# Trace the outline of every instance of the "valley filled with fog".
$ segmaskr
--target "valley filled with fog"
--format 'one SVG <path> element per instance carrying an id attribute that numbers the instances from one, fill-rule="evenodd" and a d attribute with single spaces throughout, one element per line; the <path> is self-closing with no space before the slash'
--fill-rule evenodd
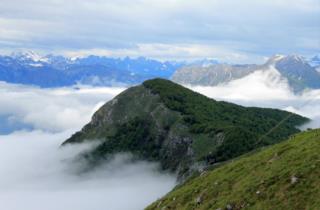
<path id="1" fill-rule="evenodd" d="M 131 162 L 130 155 L 126 154 L 119 154 L 111 160 L 93 171 L 85 173 L 80 173 L 83 167 L 82 163 L 72 160 L 79 154 L 89 149 L 95 145 L 85 145 L 60 147 L 61 143 L 90 120 L 91 115 L 104 103 L 124 89 L 118 88 L 91 88 L 83 87 L 79 89 L 68 88 L 54 89 L 46 89 L 1 83 L 0 113 L 3 124 L 0 137 L 0 209 L 13 210 L 31 209 L 36 210 L 68 210 L 72 209 L 85 210 L 100 210 L 102 205 L 108 209 L 117 210 L 134 209 L 139 210 L 163 195 L 175 186 L 175 176 L 157 173 L 157 164 L 140 161 Z"/>
<path id="2" fill-rule="evenodd" d="M 296 113 L 302 115 L 311 119 L 312 121 L 302 127 L 302 129 L 309 128 L 320 128 L 320 89 L 305 90 L 305 91 L 298 93 L 294 93 L 289 86 L 287 80 L 283 79 L 277 71 L 257 71 L 243 78 L 232 81 L 230 83 L 213 87 L 193 86 L 187 86 L 195 91 L 217 100 L 221 100 L 231 102 L 245 106 L 251 106 L 280 109 Z"/>
<path id="3" fill-rule="evenodd" d="M 105 209 L 120 210 L 139 210 L 171 190 L 175 184 L 175 176 L 158 172 L 156 163 L 137 161 L 132 163 L 128 154 L 118 154 L 111 160 L 95 170 L 85 173 L 80 173 L 83 165 L 73 159 L 76 155 L 95 146 L 88 144 L 68 146 L 60 148 L 61 143 L 73 133 L 89 122 L 92 115 L 97 109 L 124 89 L 115 87 L 88 87 L 43 89 L 35 87 L 9 84 L 0 82 L 0 114 L 2 126 L 0 132 L 0 209 L 13 210 L 31 209 L 36 210 L 67 210 L 71 209 L 86 210 L 98 210 L 104 205 Z M 277 108 L 297 113 L 313 119 L 308 125 L 304 125 L 302 129 L 320 127 L 320 90 L 307 90 L 298 94 L 291 92 L 287 82 L 279 77 L 276 73 L 256 72 L 236 81 L 214 87 L 192 86 L 188 87 L 207 96 L 215 99 L 228 101 L 247 106 L 253 106 Z"/>

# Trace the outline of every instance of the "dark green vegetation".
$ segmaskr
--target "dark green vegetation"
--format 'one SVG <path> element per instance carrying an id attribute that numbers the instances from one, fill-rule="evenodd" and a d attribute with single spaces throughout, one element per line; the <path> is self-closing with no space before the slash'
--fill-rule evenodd
<path id="1" fill-rule="evenodd" d="M 251 108 L 244 107 L 229 103 L 216 101 L 167 80 L 159 79 L 153 79 L 145 82 L 139 86 L 128 89 L 100 108 L 94 115 L 91 122 L 64 143 L 74 143 L 96 139 L 101 141 L 100 145 L 87 156 L 91 160 L 95 161 L 117 152 L 131 152 L 141 158 L 149 160 L 160 161 L 162 168 L 177 171 L 181 175 L 209 164 L 230 159 L 259 147 L 276 143 L 282 141 L 292 134 L 300 131 L 295 127 L 304 123 L 309 119 L 287 112 L 273 109 Z M 278 126 L 283 119 L 288 119 Z"/>
<path id="2" fill-rule="evenodd" d="M 223 164 L 211 170 L 206 171 L 194 178 L 191 178 L 181 185 L 176 187 L 173 191 L 147 208 L 147 210 L 158 209 L 169 210 L 167 209 L 183 210 L 196 209 L 200 210 L 211 209 L 239 209 L 268 210 L 266 209 L 279 210 L 287 209 L 294 210 L 318 210 L 320 206 L 320 130 L 314 130 L 307 132 L 303 132 L 292 137 L 288 140 L 253 153 L 242 156 L 233 161 Z"/>

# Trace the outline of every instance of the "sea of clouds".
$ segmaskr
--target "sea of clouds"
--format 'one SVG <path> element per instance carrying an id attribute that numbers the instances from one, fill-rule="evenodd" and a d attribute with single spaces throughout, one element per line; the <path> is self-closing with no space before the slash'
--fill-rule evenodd
<path id="1" fill-rule="evenodd" d="M 119 154 L 99 168 L 86 173 L 79 173 L 82 167 L 81 163 L 73 160 L 77 155 L 93 146 L 85 144 L 60 148 L 61 143 L 90 120 L 93 113 L 103 104 L 125 89 L 121 88 L 102 88 L 92 87 L 45 89 L 27 86 L 8 84 L 0 81 L 0 209 L 11 210 L 68 210 L 72 209 L 83 210 L 99 210 L 103 209 L 118 210 L 139 210 L 146 206 L 172 189 L 176 183 L 174 175 L 161 173 L 157 171 L 158 164 L 141 161 L 132 163 L 129 154 Z M 307 90 L 298 94 L 293 93 L 285 80 L 281 79 L 276 71 L 256 72 L 244 78 L 215 87 L 187 86 L 192 89 L 214 99 L 228 101 L 247 106 L 271 107 L 291 111 L 311 118 L 312 122 L 302 128 L 315 128 L 320 127 L 320 90 Z"/>
<path id="2" fill-rule="evenodd" d="M 301 129 L 312 128 L 320 128 L 320 89 L 314 90 L 308 90 L 298 93 L 294 93 L 289 86 L 287 80 L 283 79 L 275 69 L 266 71 L 257 71 L 243 78 L 231 81 L 227 84 L 223 84 L 214 87 L 194 86 L 186 86 L 195 91 L 217 100 L 221 100 L 231 102 L 245 106 L 251 106 L 280 109 L 296 113 L 309 118 L 313 121 L 302 126 Z"/>
<path id="3" fill-rule="evenodd" d="M 173 175 L 158 172 L 158 164 L 141 161 L 132 162 L 129 154 L 118 154 L 114 158 L 95 170 L 80 174 L 82 167 L 81 162 L 74 161 L 75 156 L 95 145 L 83 145 L 60 147 L 61 143 L 90 120 L 92 114 L 104 103 L 125 89 L 121 88 L 93 88 L 87 87 L 75 88 L 41 89 L 33 87 L 0 83 L 0 116 L 1 120 L 0 139 L 0 209 L 9 210 L 99 210 L 103 209 L 118 210 L 140 210 L 173 188 L 176 180 Z"/>

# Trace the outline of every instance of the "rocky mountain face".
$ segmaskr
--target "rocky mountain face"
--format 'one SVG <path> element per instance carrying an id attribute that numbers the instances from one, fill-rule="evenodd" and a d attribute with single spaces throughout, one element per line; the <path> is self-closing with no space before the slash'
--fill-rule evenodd
<path id="1" fill-rule="evenodd" d="M 226 209 L 230 210 L 249 209 L 319 209 L 320 203 L 320 156 L 319 152 L 320 148 L 320 129 L 311 131 L 305 132 L 292 136 L 288 140 L 253 153 L 244 155 L 234 160 L 209 169 L 198 174 L 191 178 L 181 185 L 178 186 L 165 196 L 152 204 L 145 210 L 168 209 L 197 209 L 201 210 L 214 209 Z"/>
<path id="2" fill-rule="evenodd" d="M 320 88 L 320 73 L 306 61 L 303 57 L 295 55 L 285 56 L 276 55 L 272 57 L 263 65 L 237 65 L 217 64 L 206 67 L 196 66 L 188 66 L 180 68 L 173 74 L 172 79 L 174 81 L 181 84 L 186 84 L 208 86 L 214 86 L 232 81 L 246 76 L 256 71 L 268 71 L 271 69 L 276 69 L 284 80 L 285 78 L 294 92 L 298 92 L 306 88 L 316 89 Z"/>
<path id="3" fill-rule="evenodd" d="M 180 177 L 187 176 L 190 172 L 217 162 L 224 161 L 265 145 L 276 143 L 299 131 L 296 127 L 304 123 L 309 119 L 287 112 L 273 109 L 249 108 L 240 106 L 230 103 L 215 101 L 172 82 L 164 79 L 147 80 L 141 85 L 128 89 L 101 107 L 93 116 L 91 121 L 80 131 L 71 136 L 64 144 L 79 143 L 89 141 L 97 141 L 99 145 L 85 156 L 93 164 L 98 164 L 110 155 L 120 152 L 130 152 L 139 158 L 160 162 L 163 169 L 177 172 Z M 278 125 L 284 118 L 289 119 Z M 268 132 L 276 126 L 273 132 Z"/>
<path id="4" fill-rule="evenodd" d="M 302 90 L 305 88 L 318 89 L 320 88 L 320 74 L 316 71 L 317 70 L 309 65 L 309 64 L 303 57 L 295 55 L 291 55 L 293 56 L 275 57 L 272 58 L 266 63 L 269 64 L 273 63 L 275 68 L 279 71 L 282 76 L 288 80 L 289 84 L 293 89 L 297 91 Z"/>
<path id="5" fill-rule="evenodd" d="M 215 86 L 222 83 L 226 83 L 236 79 L 241 78 L 248 75 L 253 72 L 257 69 L 257 65 L 233 65 L 221 64 L 212 65 L 203 67 L 199 67 L 198 65 L 187 66 L 180 69 L 175 72 L 172 77 L 173 81 L 183 84 L 199 85 L 206 86 Z"/>

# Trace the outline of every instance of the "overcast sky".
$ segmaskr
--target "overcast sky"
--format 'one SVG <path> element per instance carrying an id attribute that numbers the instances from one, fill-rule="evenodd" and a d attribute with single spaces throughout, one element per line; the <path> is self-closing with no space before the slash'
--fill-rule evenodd
<path id="1" fill-rule="evenodd" d="M 284 54 L 301 54 L 307 56 L 319 53 L 320 49 L 320 0 L 279 0 L 275 1 L 265 0 L 147 0 L 15 0 L 1 0 L 0 7 L 0 50 L 4 53 L 20 50 L 31 49 L 43 53 L 52 53 L 65 54 L 70 56 L 92 54 L 115 56 L 146 56 L 161 59 L 193 59 L 206 57 L 217 58 L 224 61 L 245 62 L 263 61 L 264 57 L 279 53 Z"/>

